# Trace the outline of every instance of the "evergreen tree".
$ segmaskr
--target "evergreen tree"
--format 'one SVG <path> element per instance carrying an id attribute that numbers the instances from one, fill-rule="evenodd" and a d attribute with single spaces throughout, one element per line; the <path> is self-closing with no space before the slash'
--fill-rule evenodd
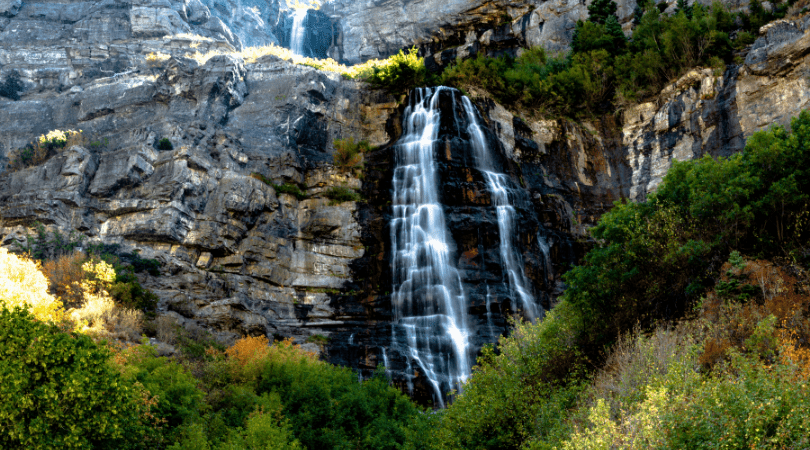
<path id="1" fill-rule="evenodd" d="M 24 87 L 19 74 L 16 70 L 9 73 L 4 81 L 0 85 L 0 96 L 16 101 L 20 99 L 19 93 L 23 90 Z"/>
<path id="2" fill-rule="evenodd" d="M 617 3 L 613 0 L 593 0 L 591 4 L 588 8 L 589 16 L 588 21 L 604 25 L 608 17 L 612 15 L 616 17 L 617 9 Z"/>
<path id="3" fill-rule="evenodd" d="M 605 24 L 605 28 L 608 35 L 612 37 L 613 48 L 612 53 L 617 53 L 625 47 L 627 40 L 622 29 L 622 28 L 615 15 L 611 15 L 607 17 Z"/>
<path id="4" fill-rule="evenodd" d="M 687 3 L 687 0 L 677 0 L 677 3 L 675 12 L 676 14 L 681 11 L 683 11 L 688 19 L 691 19 L 693 14 L 693 7 Z"/>

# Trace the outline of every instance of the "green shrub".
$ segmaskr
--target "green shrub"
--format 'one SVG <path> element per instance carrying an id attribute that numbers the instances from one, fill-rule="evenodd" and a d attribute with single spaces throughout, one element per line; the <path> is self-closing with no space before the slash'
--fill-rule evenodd
<path id="1" fill-rule="evenodd" d="M 20 93 L 24 87 L 18 72 L 15 70 L 10 72 L 2 83 L 0 83 L 0 97 L 4 97 L 15 101 L 20 99 Z"/>
<path id="2" fill-rule="evenodd" d="M 362 164 L 363 154 L 371 150 L 369 143 L 364 140 L 356 143 L 352 137 L 347 139 L 337 139 L 332 142 L 335 149 L 333 156 L 334 165 L 339 168 L 347 171 L 360 168 Z"/>
<path id="3" fill-rule="evenodd" d="M 358 383 L 357 375 L 349 369 L 336 367 L 313 358 L 296 356 L 297 349 L 289 344 L 277 343 L 274 355 L 263 364 L 258 383 L 257 394 L 276 393 L 284 406 L 284 414 L 290 421 L 295 436 L 305 448 L 332 449 L 348 448 L 365 449 L 386 449 L 403 448 L 410 436 L 406 425 L 420 413 L 413 403 L 395 388 L 391 387 L 383 371 L 379 370 L 371 379 Z"/>
<path id="4" fill-rule="evenodd" d="M 81 130 L 77 131 L 73 130 L 53 130 L 41 136 L 34 141 L 23 148 L 10 152 L 9 157 L 10 163 L 9 170 L 18 170 L 28 167 L 39 165 L 43 163 L 62 149 L 76 145 L 84 145 L 86 142 Z"/>
<path id="5" fill-rule="evenodd" d="M 807 253 L 810 205 L 810 113 L 803 112 L 791 122 L 792 133 L 778 126 L 752 135 L 743 152 L 728 158 L 675 162 L 656 192 L 640 203 L 617 203 L 590 232 L 597 243 L 581 263 L 562 276 L 567 286 L 559 304 L 537 325 L 518 324 L 510 337 L 501 339 L 497 352 L 485 349 L 468 384 L 442 417 L 440 439 L 449 448 L 622 448 L 629 435 L 638 440 L 636 448 L 714 448 L 720 437 L 730 439 L 733 448 L 747 448 L 772 439 L 776 447 L 801 448 L 805 434 L 797 423 L 806 419 L 807 382 L 796 382 L 797 365 L 804 365 L 804 378 L 810 377 L 810 354 L 770 368 L 776 357 L 775 321 L 765 316 L 757 327 L 727 342 L 730 333 L 720 332 L 701 336 L 639 338 L 630 358 L 615 357 L 608 362 L 617 375 L 596 377 L 608 387 L 580 394 L 588 367 L 602 367 L 606 353 L 625 333 L 648 331 L 662 321 L 682 318 L 717 277 L 718 263 L 730 259 L 732 269 L 743 263 L 740 252 L 761 257 L 801 255 Z M 707 335 L 720 344 L 704 345 L 712 352 L 738 346 L 750 352 L 709 378 L 701 378 L 697 352 Z M 759 298 L 759 284 L 728 276 L 715 286 L 720 303 Z M 806 328 L 806 316 L 796 320 L 794 297 L 774 298 L 773 311 L 783 311 Z M 737 333 L 755 314 L 745 309 L 729 322 Z M 592 394 L 593 398 L 577 410 L 571 408 Z M 790 344 L 779 354 L 790 354 L 795 344 Z M 707 363 L 724 360 L 708 354 Z M 749 358 L 761 358 L 763 363 L 744 362 Z M 614 351 L 625 351 L 628 345 L 620 344 Z M 759 410 L 753 403 L 768 402 Z M 717 321 L 708 320 L 695 329 Z"/>
<path id="6" fill-rule="evenodd" d="M 120 356 L 124 378 L 132 382 L 136 382 L 143 386 L 149 393 L 157 399 L 157 404 L 152 410 L 152 414 L 164 421 L 170 434 L 184 423 L 189 423 L 199 416 L 204 394 L 198 387 L 198 382 L 184 367 L 164 357 L 159 357 L 154 347 L 149 345 L 139 345 L 125 350 Z"/>
<path id="7" fill-rule="evenodd" d="M 584 361 L 576 348 L 571 345 L 580 333 L 582 320 L 570 305 L 560 304 L 537 324 L 517 323 L 510 336 L 499 339 L 497 352 L 491 347 L 483 349 L 470 381 L 447 410 L 441 421 L 443 439 L 449 448 L 520 448 L 531 440 L 565 433 L 565 411 L 572 407 L 583 386 L 575 377 Z"/>
<path id="8" fill-rule="evenodd" d="M 298 199 L 298 200 L 302 200 L 308 197 L 306 193 L 304 193 L 298 185 L 290 183 L 284 183 L 286 184 L 279 185 L 273 184 L 272 186 L 278 195 L 283 193 L 292 195 Z"/>
<path id="9" fill-rule="evenodd" d="M 359 202 L 363 200 L 362 196 L 358 193 L 350 188 L 342 187 L 333 187 L 326 191 L 324 195 L 331 200 L 329 204 L 333 206 L 345 202 L 350 201 Z"/>
<path id="10" fill-rule="evenodd" d="M 278 184 L 274 184 L 272 181 L 261 174 L 257 173 L 252 173 L 251 177 L 261 181 L 270 186 L 273 187 L 277 194 L 286 193 L 295 196 L 299 200 L 305 200 L 308 196 L 298 185 L 290 183 Z"/>
<path id="11" fill-rule="evenodd" d="M 373 87 L 379 89 L 383 89 L 395 94 L 404 94 L 416 87 L 428 85 L 430 80 L 427 70 L 424 64 L 424 59 L 418 56 L 418 51 L 415 46 L 409 50 L 407 54 L 402 50 L 397 54 L 392 56 L 386 60 L 371 66 L 361 77 Z"/>
<path id="12" fill-rule="evenodd" d="M 173 150 L 173 145 L 169 139 L 167 138 L 163 138 L 158 141 L 158 146 L 156 147 L 160 150 Z"/>
<path id="13" fill-rule="evenodd" d="M 84 335 L 63 332 L 57 327 L 36 321 L 29 313 L 19 309 L 12 311 L 2 308 L 0 312 L 0 413 L 0 448 L 121 448 L 125 430 L 137 419 L 129 389 L 116 371 L 108 364 L 109 352 Z"/>
<path id="14" fill-rule="evenodd" d="M 441 83 L 461 88 L 476 86 L 485 90 L 500 102 L 539 111 L 553 116 L 584 117 L 616 111 L 616 103 L 636 101 L 658 93 L 666 85 L 697 65 L 716 67 L 732 61 L 733 46 L 747 45 L 751 36 L 740 32 L 734 45 L 728 33 L 736 29 L 735 16 L 717 2 L 709 8 L 696 4 L 673 15 L 665 15 L 648 2 L 638 10 L 638 23 L 633 32 L 632 39 L 628 42 L 614 13 L 616 6 L 612 0 L 596 2 L 590 6 L 593 15 L 587 22 L 577 22 L 572 41 L 572 52 L 562 58 L 547 58 L 540 49 L 531 49 L 515 59 L 508 56 L 489 58 L 482 56 L 460 62 L 444 71 L 441 77 Z"/>

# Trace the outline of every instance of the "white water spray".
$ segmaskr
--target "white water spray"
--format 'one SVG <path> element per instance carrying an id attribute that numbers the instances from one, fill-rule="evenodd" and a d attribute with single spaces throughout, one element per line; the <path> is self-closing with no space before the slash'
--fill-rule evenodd
<path id="1" fill-rule="evenodd" d="M 404 113 L 403 136 L 396 146 L 396 167 L 393 179 L 393 219 L 391 225 L 394 289 L 392 299 L 395 321 L 393 341 L 397 344 L 400 333 L 404 339 L 410 361 L 415 361 L 432 385 L 440 406 L 444 406 L 443 393 L 453 389 L 459 390 L 470 374 L 470 331 L 467 325 L 467 306 L 459 273 L 450 258 L 450 238 L 441 204 L 439 203 L 437 166 L 434 157 L 441 119 L 438 104 L 441 93 L 451 89 L 441 87 L 415 90 L 411 96 L 411 103 Z"/>
<path id="2" fill-rule="evenodd" d="M 519 300 L 528 319 L 533 321 L 538 317 L 539 311 L 534 299 L 530 292 L 529 283 L 525 275 L 521 257 L 513 241 L 516 219 L 516 211 L 509 198 L 507 175 L 496 171 L 484 133 L 479 123 L 476 110 L 469 99 L 465 96 L 461 99 L 469 124 L 467 130 L 472 141 L 475 157 L 479 170 L 484 174 L 491 193 L 492 203 L 496 208 L 500 239 L 500 253 L 503 264 L 503 270 L 507 273 L 510 290 Z"/>
<path id="3" fill-rule="evenodd" d="M 308 10 L 302 8 L 294 10 L 293 19 L 293 25 L 291 33 L 290 48 L 293 53 L 300 56 L 306 56 L 304 53 L 304 45 L 306 26 L 306 21 Z"/>

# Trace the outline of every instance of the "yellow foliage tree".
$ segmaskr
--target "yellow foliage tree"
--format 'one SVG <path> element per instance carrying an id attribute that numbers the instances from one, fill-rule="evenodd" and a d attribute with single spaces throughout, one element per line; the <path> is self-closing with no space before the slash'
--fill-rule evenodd
<path id="1" fill-rule="evenodd" d="M 6 249 L 0 249 L 0 304 L 10 309 L 18 306 L 26 308 L 38 319 L 44 321 L 59 322 L 63 316 L 61 305 L 55 298 L 48 293 L 49 282 L 40 270 L 39 265 L 32 260 L 9 253 Z"/>

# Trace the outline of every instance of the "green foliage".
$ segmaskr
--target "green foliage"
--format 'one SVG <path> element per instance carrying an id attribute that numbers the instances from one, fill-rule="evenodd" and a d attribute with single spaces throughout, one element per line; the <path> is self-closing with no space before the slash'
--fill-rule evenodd
<path id="1" fill-rule="evenodd" d="M 593 0 L 587 8 L 589 13 L 588 21 L 599 24 L 605 24 L 607 20 L 610 16 L 616 17 L 617 9 L 617 3 L 613 0 Z"/>
<path id="2" fill-rule="evenodd" d="M 305 199 L 308 197 L 306 193 L 302 191 L 298 185 L 290 183 L 285 183 L 280 185 L 272 184 L 272 188 L 273 187 L 277 194 L 288 194 L 293 195 L 296 199 L 301 200 Z"/>
<path id="3" fill-rule="evenodd" d="M 281 194 L 283 193 L 292 195 L 299 200 L 307 199 L 307 194 L 303 191 L 299 185 L 294 184 L 290 183 L 278 184 L 274 184 L 272 181 L 261 174 L 257 173 L 252 173 L 251 177 L 255 178 L 272 187 L 276 192 L 276 194 Z"/>
<path id="4" fill-rule="evenodd" d="M 135 274 L 145 271 L 154 276 L 160 275 L 159 268 L 161 263 L 155 259 L 142 258 L 137 250 L 132 252 L 121 251 L 119 245 L 96 244 L 88 246 L 88 254 L 112 265 L 115 271 L 115 278 L 112 283 L 107 289 L 110 295 L 118 305 L 133 309 L 142 310 L 149 315 L 153 315 L 159 299 L 156 295 L 142 286 Z"/>
<path id="5" fill-rule="evenodd" d="M 18 72 L 15 70 L 8 73 L 4 81 L 0 85 L 0 97 L 4 97 L 15 101 L 20 99 L 20 93 L 24 87 Z"/>
<path id="6" fill-rule="evenodd" d="M 129 390 L 119 375 L 108 363 L 109 352 L 84 335 L 62 332 L 58 327 L 37 321 L 28 313 L 19 309 L 12 311 L 2 308 L 0 312 L 0 407 L 0 448 L 121 448 L 125 430 L 136 417 Z"/>
<path id="7" fill-rule="evenodd" d="M 330 338 L 319 334 L 315 334 L 308 337 L 306 341 L 309 343 L 314 343 L 318 345 L 325 345 L 329 343 L 330 339 Z"/>
<path id="8" fill-rule="evenodd" d="M 373 87 L 379 89 L 383 89 L 395 94 L 404 94 L 416 87 L 428 85 L 430 80 L 427 70 L 424 64 L 424 58 L 418 57 L 418 51 L 415 47 L 410 49 L 407 54 L 402 50 L 386 60 L 384 64 L 374 65 L 365 73 L 360 76 Z"/>
<path id="9" fill-rule="evenodd" d="M 35 260 L 42 261 L 48 259 L 55 259 L 61 256 L 71 254 L 81 245 L 84 240 L 85 236 L 71 231 L 68 236 L 64 236 L 58 229 L 50 233 L 46 230 L 44 225 L 38 221 L 33 224 L 37 234 L 33 237 L 26 232 L 26 241 L 23 245 L 18 245 L 19 249 Z"/>
<path id="10" fill-rule="evenodd" d="M 578 21 L 572 39 L 571 48 L 574 53 L 578 53 L 587 52 L 595 50 L 605 50 L 614 55 L 622 52 L 626 45 L 626 39 L 616 17 L 612 15 L 607 18 L 607 23 L 603 25 L 588 21 L 586 22 Z"/>
<path id="11" fill-rule="evenodd" d="M 356 143 L 352 137 L 347 139 L 335 139 L 333 143 L 335 150 L 333 156 L 335 166 L 343 170 L 354 170 L 362 167 L 363 154 L 372 150 L 368 142 L 363 140 Z"/>
<path id="12" fill-rule="evenodd" d="M 637 322 L 647 326 L 659 319 L 681 315 L 710 279 L 711 261 L 722 258 L 735 248 L 767 255 L 788 254 L 807 245 L 800 237 L 808 225 L 798 220 L 810 203 L 810 178 L 806 173 L 810 152 L 806 139 L 810 138 L 810 113 L 804 111 L 792 123 L 793 134 L 780 127 L 757 133 L 750 138 L 743 152 L 728 158 L 713 159 L 707 156 L 695 162 L 675 162 L 657 191 L 646 202 L 618 204 L 591 231 L 598 244 L 585 258 L 585 262 L 564 275 L 568 288 L 563 297 L 589 318 L 588 335 L 596 352 L 601 343 L 611 341 L 622 330 L 628 330 Z"/>
<path id="13" fill-rule="evenodd" d="M 582 386 L 577 377 L 583 363 L 582 355 L 570 344 L 580 334 L 582 320 L 570 305 L 561 304 L 535 325 L 524 323 L 516 324 L 511 336 L 500 340 L 497 354 L 492 347 L 483 349 L 472 378 L 441 420 L 443 439 L 451 443 L 448 448 L 517 448 L 538 437 L 565 434 L 564 412 L 572 407 Z"/>
<path id="14" fill-rule="evenodd" d="M 639 337 L 628 357 L 614 356 L 605 364 L 615 374 L 596 376 L 605 388 L 583 390 L 584 369 L 605 363 L 605 349 L 626 350 L 619 337 L 629 332 L 649 330 L 662 321 L 682 318 L 717 277 L 718 265 L 728 257 L 730 270 L 715 285 L 714 293 L 722 302 L 744 302 L 755 307 L 762 297 L 763 281 L 751 282 L 741 252 L 765 257 L 807 252 L 807 215 L 810 208 L 810 113 L 804 112 L 792 121 L 790 134 L 780 126 L 753 134 L 742 153 L 731 157 L 675 163 L 656 192 L 640 203 L 617 203 L 591 231 L 597 245 L 587 254 L 583 263 L 562 276 L 567 286 L 559 304 L 539 324 L 518 324 L 510 337 L 501 339 L 497 352 L 485 348 L 471 380 L 440 420 L 439 448 L 626 448 L 628 435 L 638 440 L 629 448 L 714 448 L 721 436 L 734 444 L 729 448 L 748 448 L 752 443 L 773 442 L 776 448 L 802 448 L 806 434 L 798 424 L 803 419 L 805 426 L 810 353 L 803 357 L 781 357 L 798 352 L 790 345 L 779 344 L 776 318 L 765 315 L 750 332 L 739 334 L 754 313 L 742 311 L 737 319 L 727 321 L 733 333 L 711 331 L 711 318 L 694 328 L 705 335 L 656 333 L 654 342 Z M 731 356 L 732 363 L 709 375 L 701 375 L 704 360 L 712 364 L 716 355 L 697 358 L 703 340 L 708 353 L 721 344 L 720 353 L 733 344 L 747 350 L 744 357 Z M 771 299 L 773 311 L 791 311 L 797 304 L 795 300 Z M 795 312 L 783 312 L 804 331 L 807 319 L 796 319 Z M 803 363 L 805 382 L 792 382 Z M 780 359 L 782 366 L 767 366 Z"/>
<path id="15" fill-rule="evenodd" d="M 350 201 L 359 202 L 363 200 L 362 196 L 358 193 L 352 189 L 345 187 L 333 187 L 326 191 L 324 195 L 331 200 L 329 205 L 336 205 L 345 202 Z"/>
<path id="16" fill-rule="evenodd" d="M 688 0 L 677 0 L 676 7 L 676 14 L 682 12 L 683 12 L 685 16 L 689 19 L 693 18 L 692 17 L 693 10 L 692 6 L 688 4 Z"/>
<path id="17" fill-rule="evenodd" d="M 173 145 L 169 139 L 167 138 L 163 138 L 158 141 L 157 149 L 162 150 L 173 150 Z"/>
<path id="18" fill-rule="evenodd" d="M 796 367 L 791 365 L 776 365 L 771 368 L 762 364 L 755 358 L 735 355 L 728 369 L 711 378 L 666 408 L 660 426 L 672 431 L 665 436 L 669 448 L 714 449 L 718 441 L 723 442 L 729 448 L 767 447 L 772 448 L 802 448 L 810 445 L 810 431 L 807 414 L 810 409 L 810 391 L 806 382 L 796 382 Z"/>
<path id="19" fill-rule="evenodd" d="M 402 448 L 409 436 L 405 426 L 408 421 L 420 412 L 399 390 L 390 386 L 383 370 L 378 370 L 371 379 L 358 383 L 356 374 L 349 369 L 333 367 L 317 360 L 305 359 L 273 358 L 263 367 L 258 384 L 257 393 L 277 393 L 284 405 L 285 416 L 289 418 L 295 435 L 306 448 L 331 449 L 347 448 L 368 449 L 387 449 Z"/>
<path id="20" fill-rule="evenodd" d="M 591 16 L 588 21 L 577 23 L 572 40 L 572 52 L 565 58 L 549 58 L 539 49 L 531 49 L 515 59 L 507 56 L 488 58 L 482 56 L 456 63 L 442 74 L 441 83 L 458 87 L 476 86 L 484 89 L 501 102 L 554 115 L 573 117 L 589 116 L 614 111 L 617 103 L 636 101 L 659 92 L 665 84 L 676 79 L 693 67 L 722 65 L 731 61 L 733 46 L 750 44 L 750 35 L 741 34 L 735 45 L 729 38 L 729 32 L 736 30 L 735 17 L 717 2 L 709 8 L 697 3 L 672 15 L 665 15 L 647 2 L 638 11 L 638 23 L 629 44 L 615 15 L 615 2 L 599 1 L 590 4 Z"/>
<path id="21" fill-rule="evenodd" d="M 198 417 L 205 394 L 199 389 L 197 380 L 182 366 L 164 357 L 158 357 L 154 347 L 147 345 L 139 345 L 127 351 L 122 369 L 125 379 L 131 382 L 136 382 L 143 386 L 149 393 L 157 399 L 157 405 L 152 409 L 152 413 L 169 427 L 169 432 L 183 424 Z"/>

